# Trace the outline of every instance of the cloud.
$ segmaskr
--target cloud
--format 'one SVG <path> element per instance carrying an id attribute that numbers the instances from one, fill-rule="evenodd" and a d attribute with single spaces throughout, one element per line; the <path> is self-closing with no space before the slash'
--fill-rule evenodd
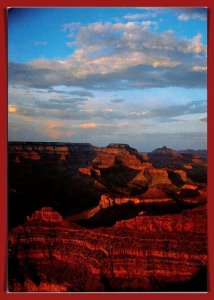
<path id="1" fill-rule="evenodd" d="M 84 128 L 93 128 L 97 127 L 97 124 L 93 123 L 84 123 L 86 124 L 82 124 L 78 125 L 79 127 Z"/>
<path id="2" fill-rule="evenodd" d="M 202 36 L 201 34 L 198 34 L 194 37 L 193 37 L 192 41 L 188 47 L 188 49 L 191 53 L 191 51 L 195 53 L 196 54 L 198 54 L 203 53 L 203 52 L 205 49 L 201 42 Z"/>
<path id="3" fill-rule="evenodd" d="M 194 71 L 199 72 L 206 72 L 207 70 L 207 66 L 196 66 L 198 65 L 192 67 L 193 72 Z"/>
<path id="4" fill-rule="evenodd" d="M 147 111 L 141 112 L 130 112 L 129 115 L 134 116 L 140 117 L 146 115 L 144 114 L 148 114 L 148 109 Z"/>
<path id="5" fill-rule="evenodd" d="M 177 10 L 181 12 L 182 13 L 178 15 L 178 20 L 186 22 L 185 21 L 193 20 L 206 21 L 207 19 L 207 9 L 205 8 L 181 8 Z"/>
<path id="6" fill-rule="evenodd" d="M 9 114 L 15 116 L 20 116 L 24 119 L 32 116 L 37 119 L 42 118 L 47 120 L 52 119 L 58 120 L 61 122 L 70 122 L 70 127 L 79 128 L 96 128 L 98 127 L 103 129 L 110 128 L 121 128 L 126 125 L 133 123 L 144 122 L 144 126 L 150 126 L 157 123 L 160 125 L 169 122 L 176 122 L 180 121 L 184 123 L 188 122 L 188 118 L 194 114 L 206 114 L 207 110 L 207 104 L 205 100 L 197 101 L 193 101 L 183 104 L 175 104 L 173 105 L 166 102 L 162 103 L 156 102 L 155 106 L 149 101 L 140 103 L 126 102 L 121 109 L 114 109 L 110 107 L 101 109 L 100 106 L 91 103 L 88 107 L 84 105 L 79 106 L 79 102 L 75 103 L 71 103 L 66 101 L 61 103 L 56 99 L 49 99 L 49 101 L 44 101 L 40 100 L 35 101 L 30 105 L 10 104 L 9 109 Z M 176 119 L 178 116 L 181 120 Z M 107 106 L 108 101 L 106 103 Z"/>
<path id="7" fill-rule="evenodd" d="M 9 115 L 24 116 L 28 117 L 31 116 L 36 116 L 37 110 L 32 106 L 26 106 L 10 104 L 8 106 L 8 111 Z"/>
<path id="8" fill-rule="evenodd" d="M 138 20 L 143 19 L 154 18 L 158 15 L 156 13 L 152 12 L 145 12 L 145 13 L 129 14 L 125 15 L 123 18 L 127 20 Z"/>
<path id="9" fill-rule="evenodd" d="M 141 133 L 135 134 L 127 134 L 127 129 L 124 125 L 120 130 L 120 126 L 110 127 L 105 126 L 106 130 L 100 130 L 100 126 L 94 127 L 92 132 L 86 128 L 71 128 L 64 125 L 64 123 L 58 123 L 54 120 L 51 120 L 44 122 L 44 120 L 36 120 L 32 117 L 27 123 L 15 122 L 13 120 L 9 120 L 9 140 L 22 141 L 46 141 L 77 142 L 88 142 L 98 146 L 105 146 L 112 142 L 113 143 L 127 143 L 141 151 L 151 151 L 158 147 L 162 147 L 164 145 L 174 149 L 186 149 L 190 148 L 195 149 L 206 149 L 207 137 L 206 132 L 185 132 L 163 133 L 159 132 L 153 133 L 144 132 L 146 127 L 142 127 Z M 131 132 L 133 133 L 133 128 L 130 128 Z M 130 126 L 129 124 L 125 126 Z"/>
<path id="10" fill-rule="evenodd" d="M 129 113 L 130 117 L 137 118 L 156 118 L 163 119 L 164 123 L 166 121 L 170 121 L 170 119 L 175 117 L 184 115 L 197 114 L 206 113 L 207 111 L 207 102 L 204 100 L 200 101 L 192 101 L 185 104 L 180 105 L 182 104 L 164 106 L 159 108 L 153 108 L 153 109 L 149 111 L 149 110 L 141 112 L 131 112 Z M 178 120 L 173 120 L 176 121 Z"/>
<path id="11" fill-rule="evenodd" d="M 59 110 L 60 111 L 72 109 L 73 111 L 82 108 L 89 100 L 94 98 L 93 97 L 89 98 L 81 97 L 75 97 L 75 95 L 81 95 L 94 96 L 91 92 L 82 90 L 78 90 L 76 91 L 67 89 L 67 91 L 65 87 L 59 87 L 59 89 L 64 89 L 66 90 L 57 90 L 52 88 L 48 89 L 44 89 L 30 88 L 22 86 L 17 85 L 13 86 L 9 85 L 8 90 L 8 96 L 9 108 L 8 106 L 9 113 L 15 113 L 21 115 L 34 115 L 37 113 L 41 115 L 47 115 L 49 110 L 53 111 L 49 113 L 57 114 Z"/>
<path id="12" fill-rule="evenodd" d="M 113 129 L 118 128 L 126 128 L 131 127 L 131 126 L 125 123 L 84 123 L 82 124 L 70 124 L 70 127 L 75 128 L 89 129 L 94 128 L 100 128 L 104 129 L 115 128 Z"/>
<path id="13" fill-rule="evenodd" d="M 206 143 L 206 133 L 201 132 L 195 133 L 189 131 L 204 130 L 198 122 L 197 127 L 194 122 L 191 124 L 189 119 L 183 121 L 175 127 L 164 123 L 179 121 L 175 117 L 182 115 L 192 118 L 192 114 L 196 114 L 193 121 L 198 120 L 197 115 L 206 114 L 206 101 L 194 101 L 181 105 L 177 104 L 168 106 L 157 104 L 158 107 L 152 106 L 151 110 L 145 111 L 139 108 L 139 111 L 129 111 L 131 114 L 126 110 L 122 112 L 102 110 L 79 109 L 57 109 L 53 110 L 22 105 L 16 105 L 16 113 L 9 113 L 9 140 L 26 140 L 49 141 L 47 140 L 74 142 L 90 142 L 97 145 L 107 144 L 111 142 L 127 142 L 138 149 L 151 150 L 164 144 L 170 147 L 179 148 L 203 148 Z M 202 116 L 200 122 L 205 122 L 205 117 Z M 188 125 L 188 132 L 183 132 Z M 134 105 L 130 104 L 129 109 Z M 143 104 L 139 106 L 143 107 Z"/>
<path id="14" fill-rule="evenodd" d="M 16 113 L 17 111 L 17 109 L 16 105 L 9 105 L 8 108 L 8 113 Z"/>
<path id="15" fill-rule="evenodd" d="M 69 36 L 70 38 L 75 36 L 73 35 L 78 31 L 79 31 L 82 26 L 83 25 L 79 22 L 72 22 L 70 23 L 66 23 L 62 25 L 62 30 L 65 32 L 69 31 Z"/>
<path id="16" fill-rule="evenodd" d="M 38 100 L 34 103 L 36 107 L 44 109 L 54 109 L 63 110 L 69 108 L 76 108 L 78 105 L 83 104 L 81 100 L 81 102 L 75 102 L 77 101 L 72 102 L 72 98 L 69 102 L 69 100 L 60 101 L 56 99 L 50 99 L 50 101 L 48 102 L 40 101 Z"/>
<path id="17" fill-rule="evenodd" d="M 143 30 L 156 29 L 154 30 L 158 29 L 159 25 L 157 21 L 145 20 L 144 20 L 139 23 L 138 24 L 140 24 L 142 30 L 143 28 Z M 140 19 L 145 19 L 150 15 L 154 16 L 154 14 L 146 13 L 148 14 L 138 14 L 128 15 L 124 16 L 124 19 L 133 20 L 138 20 L 138 23 Z M 127 23 L 131 26 L 132 22 Z M 137 23 L 135 21 L 135 24 L 137 24 Z M 121 27 L 123 26 L 121 25 L 120 25 Z"/>
<path id="18" fill-rule="evenodd" d="M 121 99 L 123 98 L 119 99 L 111 99 L 111 102 L 117 104 L 117 103 L 121 103 L 125 101 L 125 99 Z"/>
<path id="19" fill-rule="evenodd" d="M 178 16 L 178 20 L 183 21 L 188 21 L 190 18 L 190 16 L 186 14 L 182 14 Z"/>
<path id="20" fill-rule="evenodd" d="M 29 87 L 46 88 L 59 85 L 75 86 L 79 86 L 90 89 L 99 90 L 117 90 L 133 88 L 141 88 L 164 87 L 174 86 L 181 87 L 206 87 L 206 73 L 202 70 L 195 71 L 191 65 L 175 65 L 178 63 L 172 63 L 173 68 L 169 67 L 171 63 L 163 63 L 160 67 L 159 62 L 155 62 L 153 66 L 143 64 L 139 63 L 137 66 L 130 66 L 125 69 L 117 70 L 106 73 L 102 73 L 86 74 L 78 78 L 70 76 L 68 70 L 61 71 L 57 68 L 54 70 L 42 70 L 39 68 L 35 68 L 31 70 L 23 64 L 10 64 L 9 77 L 9 81 L 12 83 L 18 83 Z M 123 59 L 120 57 L 119 59 L 122 64 Z M 35 80 L 39 77 L 42 80 Z M 54 76 L 50 76 L 52 72 Z M 20 68 L 23 71 L 20 73 Z"/>
<path id="21" fill-rule="evenodd" d="M 190 38 L 179 37 L 177 32 L 170 30 L 162 32 L 157 30 L 158 24 L 161 30 L 164 25 L 160 18 L 165 18 L 165 13 L 172 13 L 172 17 L 178 24 L 177 18 L 201 20 L 205 20 L 205 10 L 180 8 L 148 8 L 123 17 L 122 21 L 87 23 L 69 23 L 62 26 L 61 34 L 66 35 L 69 54 L 67 58 L 39 59 L 25 63 L 9 62 L 9 108 L 9 139 L 13 139 L 45 141 L 49 140 L 73 142 L 90 142 L 96 145 L 107 144 L 111 142 L 128 142 L 133 146 L 142 150 L 155 148 L 164 144 L 171 147 L 182 148 L 188 147 L 199 148 L 202 143 L 206 143 L 206 136 L 204 132 L 206 128 L 206 101 L 189 101 L 204 95 L 206 87 L 206 71 L 207 48 L 203 41 L 203 36 L 199 33 Z M 43 41 L 36 41 L 35 49 L 43 45 Z M 158 23 L 154 17 L 159 18 Z M 196 12 L 201 15 L 196 17 Z"/>
<path id="22" fill-rule="evenodd" d="M 72 54 L 66 59 L 62 61 L 42 59 L 29 62 L 25 64 L 10 62 L 8 71 L 10 83 L 24 85 L 22 86 L 44 89 L 49 89 L 58 86 L 76 87 L 85 89 L 106 90 L 128 89 L 134 87 L 138 88 L 175 86 L 188 87 L 206 87 L 206 75 L 203 70 L 197 70 L 197 76 L 192 68 L 196 65 L 201 66 L 206 65 L 206 46 L 202 42 L 202 37 L 199 33 L 191 39 L 179 38 L 171 31 L 167 31 L 160 33 L 149 32 L 150 20 L 139 22 L 115 23 L 104 23 L 100 22 L 87 25 L 79 24 L 75 27 L 73 23 L 64 25 L 64 29 L 68 36 L 74 34 L 76 46 Z M 93 97 L 93 94 L 87 95 L 82 91 L 78 96 Z M 136 77 L 135 70 L 138 75 Z"/>
<path id="23" fill-rule="evenodd" d="M 82 104 L 88 100 L 89 99 L 79 97 L 75 98 L 63 97 L 65 98 L 52 98 L 48 100 L 51 102 L 57 103 L 60 104 L 68 104 L 73 105 Z"/>
<path id="24" fill-rule="evenodd" d="M 57 140 L 61 138 L 70 138 L 73 136 L 73 132 L 69 129 L 67 127 L 63 126 L 61 122 L 57 120 L 46 120 L 44 121 L 44 125 L 45 125 L 43 130 L 46 135 L 55 140 Z"/>
<path id="25" fill-rule="evenodd" d="M 45 91 L 43 90 L 39 90 L 39 92 L 45 92 L 51 94 L 49 93 L 54 93 L 58 95 L 63 94 L 61 95 L 68 96 L 79 96 L 79 98 L 82 97 L 86 97 L 93 98 L 94 96 L 94 94 L 92 92 L 84 90 L 73 90 L 71 91 L 59 90 L 55 88 L 56 89 L 52 88 L 50 88 Z"/>
<path id="26" fill-rule="evenodd" d="M 70 95 L 74 95 L 82 97 L 94 97 L 94 94 L 88 91 L 83 91 L 80 90 L 76 91 L 71 91 L 67 93 Z"/>
<path id="27" fill-rule="evenodd" d="M 9 113 L 15 116 L 29 117 L 32 116 L 39 118 L 49 119 L 52 118 L 60 120 L 69 120 L 76 121 L 80 120 L 85 121 L 91 121 L 92 119 L 100 122 L 104 120 L 111 120 L 111 122 L 125 118 L 125 114 L 108 107 L 108 108 L 101 109 L 99 106 L 92 109 L 85 107 L 85 103 L 86 99 L 76 98 L 76 100 L 70 99 L 62 99 L 37 100 L 29 104 L 22 103 L 16 104 L 11 103 L 9 106 Z"/>
<path id="28" fill-rule="evenodd" d="M 207 117 L 203 117 L 198 120 L 201 122 L 207 122 Z"/>
<path id="29" fill-rule="evenodd" d="M 177 7 L 173 8 L 167 7 L 156 7 L 158 8 L 150 7 L 139 7 L 138 9 L 144 10 L 144 13 L 141 14 L 153 14 L 157 16 L 159 15 L 168 13 L 173 14 L 181 21 L 188 21 L 192 19 L 195 19 L 201 21 L 206 21 L 207 19 L 207 8 L 203 7 Z"/>

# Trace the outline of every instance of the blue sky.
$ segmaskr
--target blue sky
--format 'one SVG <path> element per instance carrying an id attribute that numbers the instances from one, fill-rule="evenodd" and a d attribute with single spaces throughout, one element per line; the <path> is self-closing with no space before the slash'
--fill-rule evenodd
<path id="1" fill-rule="evenodd" d="M 8 70 L 9 140 L 17 140 L 79 142 L 88 142 L 102 147 L 112 142 L 127 143 L 143 151 L 147 151 L 165 145 L 175 149 L 194 148 L 206 148 L 206 110 L 207 92 L 206 88 L 207 24 L 207 11 L 203 8 L 127 8 L 25 8 L 8 9 Z"/>

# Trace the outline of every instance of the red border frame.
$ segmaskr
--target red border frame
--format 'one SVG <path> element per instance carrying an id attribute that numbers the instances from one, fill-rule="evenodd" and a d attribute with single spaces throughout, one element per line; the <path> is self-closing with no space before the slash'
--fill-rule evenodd
<path id="1" fill-rule="evenodd" d="M 212 198 L 213 193 L 211 189 L 213 176 L 212 169 L 214 158 L 214 142 L 211 138 L 211 128 L 214 121 L 214 117 L 212 120 L 212 114 L 214 107 L 213 97 L 214 91 L 212 81 L 214 77 L 214 59 L 213 57 L 214 51 L 213 47 L 214 43 L 214 1 L 212 0 L 137 0 L 75 0 L 71 1 L 67 0 L 41 0 L 33 1 L 21 0 L 11 1 L 2 0 L 0 4 L 0 31 L 1 37 L 0 58 L 0 85 L 1 89 L 0 112 L 0 199 L 0 291 L 0 299 L 17 299 L 23 300 L 30 296 L 33 299 L 61 299 L 59 298 L 67 299 L 72 297 L 72 299 L 98 299 L 101 297 L 104 299 L 110 298 L 112 299 L 116 298 L 125 300 L 133 297 L 139 299 L 172 299 L 187 298 L 196 300 L 201 298 L 214 299 L 214 284 L 213 280 L 214 274 L 214 237 L 212 233 L 212 229 L 214 224 L 214 219 L 212 212 L 214 206 L 214 202 Z M 7 199 L 7 29 L 6 8 L 15 6 L 18 7 L 48 7 L 53 6 L 57 7 L 68 6 L 147 6 L 178 6 L 182 7 L 195 6 L 204 6 L 209 8 L 208 35 L 208 126 L 208 159 L 209 163 L 208 170 L 208 248 L 209 256 L 208 279 L 208 293 L 204 294 L 183 293 L 177 294 L 168 293 L 134 294 L 129 293 L 123 294 L 72 294 L 66 294 L 62 293 L 58 294 L 36 294 L 30 293 L 10 294 L 6 293 L 6 252 L 7 230 L 7 213 L 6 209 Z"/>

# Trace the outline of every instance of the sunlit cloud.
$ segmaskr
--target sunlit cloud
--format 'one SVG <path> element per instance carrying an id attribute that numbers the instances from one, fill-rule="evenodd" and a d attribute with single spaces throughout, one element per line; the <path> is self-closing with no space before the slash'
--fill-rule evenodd
<path id="1" fill-rule="evenodd" d="M 144 111 L 146 112 L 130 112 L 129 115 L 134 116 L 142 116 L 148 113 L 148 111 Z"/>
<path id="2" fill-rule="evenodd" d="M 9 105 L 8 108 L 8 112 L 11 113 L 16 113 L 17 111 L 17 107 L 14 105 Z"/>
<path id="3" fill-rule="evenodd" d="M 149 8 L 119 8 L 115 10 L 103 9 L 99 17 L 95 14 L 86 18 L 87 8 L 82 9 L 83 14 L 75 14 L 75 8 L 68 8 L 71 17 L 67 18 L 59 12 L 58 19 L 53 18 L 51 25 L 54 35 L 49 32 L 50 28 L 46 26 L 46 17 L 43 23 L 36 20 L 37 27 L 33 27 L 32 19 L 25 21 L 24 28 L 19 22 L 9 33 L 10 58 L 8 66 L 8 101 L 9 139 L 14 140 L 89 142 L 99 145 L 105 145 L 112 142 L 124 142 L 141 149 L 142 144 L 149 149 L 165 144 L 178 149 L 181 142 L 189 147 L 202 148 L 206 146 L 206 114 L 207 110 L 206 99 L 207 69 L 206 20 L 207 10 L 202 8 Z M 17 43 L 17 27 L 23 33 Z M 35 34 L 27 35 L 29 28 L 34 28 Z M 42 12 L 48 15 L 48 8 Z M 78 22 L 68 22 L 76 19 Z"/>
<path id="4" fill-rule="evenodd" d="M 198 75 L 192 80 L 193 76 L 191 73 L 195 64 L 200 65 L 206 64 L 206 57 L 207 47 L 202 42 L 202 35 L 199 33 L 189 39 L 177 37 L 173 31 L 169 30 L 167 31 L 154 33 L 149 30 L 149 21 L 141 22 L 113 23 L 98 22 L 93 24 L 85 25 L 81 24 L 75 30 L 76 47 L 72 54 L 63 60 L 57 60 L 39 59 L 31 61 L 25 64 L 9 63 L 9 82 L 19 84 L 30 87 L 44 88 L 48 88 L 61 85 L 68 86 L 78 86 L 82 88 L 99 89 L 115 89 L 115 90 L 133 87 L 149 87 L 184 86 L 188 87 L 201 86 L 205 86 L 206 82 L 206 78 L 203 71 L 198 69 Z M 73 22 L 71 25 L 67 24 L 65 29 L 68 35 L 73 29 Z M 162 74 L 165 74 L 164 81 Z M 185 80 L 180 78 L 185 76 Z M 140 73 L 136 79 L 137 73 Z"/>
<path id="5" fill-rule="evenodd" d="M 93 123 L 85 123 L 87 124 L 82 124 L 78 125 L 78 127 L 85 128 L 96 128 L 97 126 L 97 124 Z"/>
<path id="6" fill-rule="evenodd" d="M 56 140 L 62 138 L 71 138 L 73 135 L 73 133 L 71 129 L 66 126 L 65 125 L 61 120 L 44 120 L 42 122 L 44 133 L 51 138 L 55 139 Z"/>
<path id="7" fill-rule="evenodd" d="M 193 66 L 192 69 L 194 71 L 199 72 L 203 71 L 202 72 L 204 71 L 205 73 L 207 70 L 207 66 Z"/>

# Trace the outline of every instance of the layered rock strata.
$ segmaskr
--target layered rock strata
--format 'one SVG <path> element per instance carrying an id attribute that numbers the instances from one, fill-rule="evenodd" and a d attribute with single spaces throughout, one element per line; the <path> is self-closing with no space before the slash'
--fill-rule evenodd
<path id="1" fill-rule="evenodd" d="M 106 147 L 95 147 L 89 144 L 12 142 L 8 147 L 8 223 L 9 227 L 8 260 L 8 286 L 10 291 L 23 292 L 121 291 L 206 291 L 207 239 L 206 204 L 207 200 L 206 177 L 206 160 L 195 153 L 179 153 L 166 147 L 160 148 L 148 154 L 143 154 L 126 144 L 111 144 Z"/>
<path id="2" fill-rule="evenodd" d="M 172 290 L 177 286 L 178 291 L 184 289 L 186 282 L 190 282 L 207 265 L 206 232 L 206 207 L 202 206 L 179 214 L 163 216 L 139 216 L 129 220 L 118 221 L 113 227 L 89 229 L 62 220 L 56 219 L 57 213 L 49 210 L 49 218 L 43 219 L 43 212 L 48 210 L 43 208 L 40 213 L 36 212 L 26 223 L 15 228 L 9 233 L 9 261 L 10 265 L 9 274 L 9 291 L 16 291 L 129 291 L 155 291 L 167 289 Z"/>

